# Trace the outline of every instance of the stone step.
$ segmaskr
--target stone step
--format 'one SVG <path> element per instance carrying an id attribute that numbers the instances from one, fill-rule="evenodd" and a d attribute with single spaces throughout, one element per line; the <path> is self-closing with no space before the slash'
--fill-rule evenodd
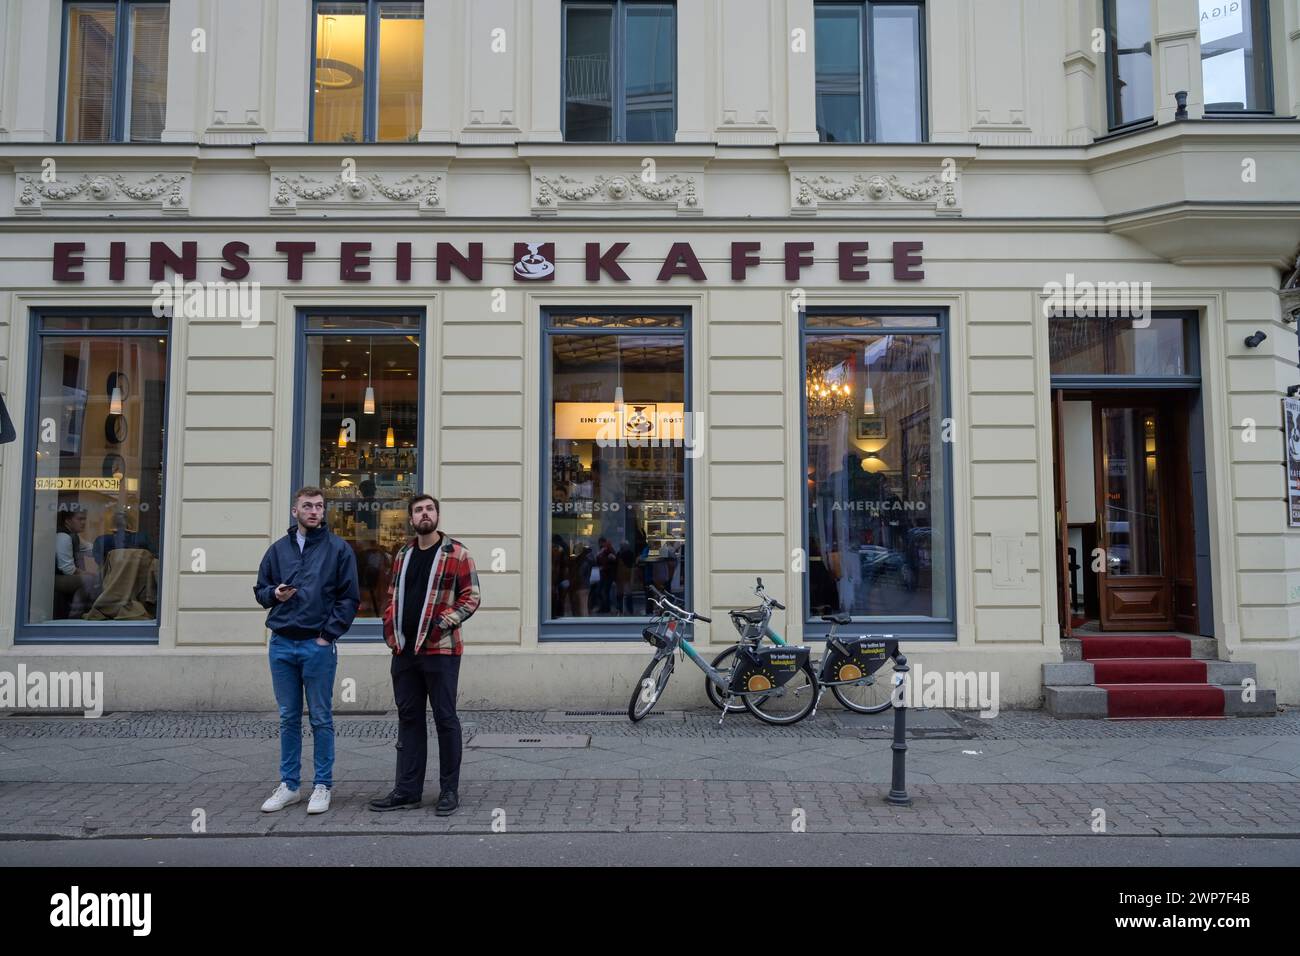
<path id="1" fill-rule="evenodd" d="M 1109 715 L 1108 694 L 1105 689 L 1097 686 L 1065 685 L 1049 685 L 1044 687 L 1045 695 L 1044 710 L 1059 718 L 1071 719 L 1084 718 L 1105 718 Z M 1242 689 L 1239 684 L 1219 685 L 1224 694 L 1224 716 L 1274 716 L 1276 712 L 1276 692 L 1271 689 L 1256 688 L 1254 701 L 1249 702 L 1242 700 Z"/>
<path id="2" fill-rule="evenodd" d="M 1043 664 L 1043 684 L 1053 686 L 1088 686 L 1096 683 L 1094 666 L 1092 661 L 1067 661 L 1060 663 Z M 1256 665 L 1251 662 L 1227 662 L 1215 660 L 1206 660 L 1206 683 L 1223 685 L 1240 685 L 1243 680 L 1256 678 Z"/>
<path id="3" fill-rule="evenodd" d="M 1190 637 L 1185 638 L 1190 642 L 1190 658 L 1209 660 L 1217 658 L 1217 641 L 1213 638 L 1197 637 Z M 1063 661 L 1082 661 L 1082 642 L 1077 638 L 1061 639 Z M 1108 636 L 1106 635 L 1088 635 L 1092 636 Z"/>

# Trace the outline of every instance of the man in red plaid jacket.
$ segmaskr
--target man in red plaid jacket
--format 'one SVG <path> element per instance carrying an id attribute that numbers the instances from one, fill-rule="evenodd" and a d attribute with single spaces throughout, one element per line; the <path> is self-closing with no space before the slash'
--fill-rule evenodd
<path id="1" fill-rule="evenodd" d="M 373 811 L 419 808 L 423 799 L 427 754 L 426 697 L 432 706 L 439 746 L 440 791 L 435 811 L 440 817 L 453 814 L 459 805 L 458 788 L 462 750 L 461 727 L 456 710 L 456 696 L 462 648 L 461 626 L 480 606 L 479 582 L 474 562 L 462 544 L 439 531 L 440 504 L 432 495 L 418 494 L 408 502 L 408 514 L 415 537 L 399 550 L 394 560 L 383 617 L 384 639 L 393 652 L 391 672 L 399 720 L 397 776 L 393 792 L 368 804 Z"/>

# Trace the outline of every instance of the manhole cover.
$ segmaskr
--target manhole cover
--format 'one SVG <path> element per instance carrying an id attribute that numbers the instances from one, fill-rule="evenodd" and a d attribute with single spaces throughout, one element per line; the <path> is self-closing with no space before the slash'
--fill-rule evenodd
<path id="1" fill-rule="evenodd" d="M 573 734 L 546 734 L 534 735 L 502 734 L 476 734 L 470 738 L 467 746 L 491 749 L 543 748 L 586 748 L 589 743 L 589 735 Z"/>

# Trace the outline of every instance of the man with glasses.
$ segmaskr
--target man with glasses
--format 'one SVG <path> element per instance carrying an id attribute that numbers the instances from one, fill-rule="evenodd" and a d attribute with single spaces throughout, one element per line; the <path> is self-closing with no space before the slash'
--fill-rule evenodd
<path id="1" fill-rule="evenodd" d="M 332 699 L 337 660 L 337 639 L 350 628 L 360 603 L 356 558 L 349 544 L 329 532 L 325 519 L 325 502 L 321 488 L 305 487 L 298 490 L 292 511 L 296 523 L 263 556 L 254 590 L 257 602 L 269 610 L 265 625 L 272 633 L 269 649 L 271 675 L 280 718 L 280 784 L 262 806 L 263 812 L 273 812 L 300 801 L 301 735 L 301 708 L 305 692 L 313 735 L 314 787 L 307 813 L 321 813 L 329 810 L 335 747 L 332 717 Z"/>

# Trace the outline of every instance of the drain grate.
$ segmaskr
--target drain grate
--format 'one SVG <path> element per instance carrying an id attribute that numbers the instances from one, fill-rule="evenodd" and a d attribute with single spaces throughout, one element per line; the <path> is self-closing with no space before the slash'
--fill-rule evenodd
<path id="1" fill-rule="evenodd" d="M 467 746 L 473 748 L 500 749 L 586 748 L 589 744 L 590 735 L 572 734 L 556 734 L 528 736 L 505 734 L 476 734 L 470 738 Z"/>
<path id="2" fill-rule="evenodd" d="M 543 723 L 557 723 L 576 722 L 580 723 L 625 721 L 629 720 L 626 710 L 583 710 L 547 711 L 543 718 Z M 644 719 L 683 720 L 685 714 L 681 711 L 653 711 Z"/>

